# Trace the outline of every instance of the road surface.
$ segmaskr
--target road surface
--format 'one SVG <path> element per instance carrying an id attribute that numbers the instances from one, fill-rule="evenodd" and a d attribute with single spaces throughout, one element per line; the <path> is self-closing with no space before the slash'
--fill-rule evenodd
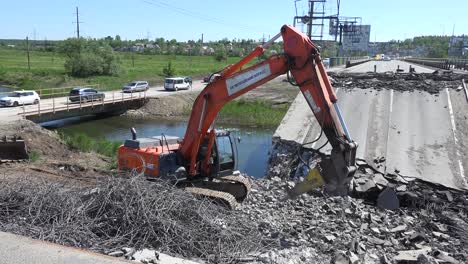
<path id="1" fill-rule="evenodd" d="M 124 264 L 137 263 L 132 261 L 128 261 L 87 251 L 46 242 L 32 239 L 7 233 L 0 232 L 0 253 L 2 259 L 0 263 L 17 264 L 31 263 L 34 264 L 61 264 L 65 263 L 70 264 L 92 264 L 96 263 L 103 264 Z"/>
<path id="2" fill-rule="evenodd" d="M 468 132 L 467 118 L 468 114 L 468 104 L 465 99 L 463 91 L 443 89 L 437 96 L 421 91 L 405 92 L 384 89 L 380 91 L 369 89 L 361 89 L 345 90 L 337 88 L 338 101 L 352 138 L 358 143 L 357 157 L 366 159 L 372 165 L 375 158 L 382 157 L 387 158 L 380 170 L 384 173 L 398 173 L 405 176 L 414 177 L 456 189 L 468 189 L 467 181 L 468 167 L 468 140 L 466 136 Z M 302 144 L 313 141 L 320 133 L 320 127 L 310 112 L 302 94 L 299 94 L 281 124 L 276 131 L 274 136 L 282 139 L 295 141 Z M 364 72 L 376 62 L 369 62 L 344 70 L 350 72 Z M 392 61 L 380 68 L 385 71 L 402 63 L 398 61 Z M 308 146 L 316 148 L 327 142 L 324 136 L 320 141 Z M 421 67 L 415 71 L 425 72 Z M 324 150 L 330 150 L 329 144 Z"/>
<path id="3" fill-rule="evenodd" d="M 40 101 L 40 105 L 27 105 L 23 108 L 25 112 L 32 111 L 37 111 L 39 107 L 42 109 L 52 109 L 54 105 L 57 107 L 62 107 L 66 106 L 68 102 L 67 97 L 59 97 L 52 99 L 44 99 Z M 20 114 L 24 111 L 22 106 L 17 107 L 0 107 L 0 120 L 4 121 L 8 121 L 17 120 L 22 118 Z M 126 98 L 144 96 L 145 93 L 123 93 L 119 90 L 115 91 L 105 91 L 105 101 L 109 101 L 115 99 L 121 99 L 122 97 Z M 168 91 L 164 90 L 163 86 L 153 86 L 155 87 L 150 87 L 148 91 L 146 91 L 146 97 L 157 97 L 166 96 L 175 93 L 174 91 Z M 200 80 L 194 80 L 192 84 L 192 89 L 186 90 L 181 90 L 176 93 L 182 93 L 192 91 L 200 91 L 207 85 Z M 93 102 L 85 103 L 88 105 L 95 104 L 99 104 L 100 102 L 97 101 Z M 70 105 L 75 105 L 80 103 L 70 103 Z"/>
<path id="4" fill-rule="evenodd" d="M 338 67 L 330 68 L 329 71 L 348 73 L 359 73 L 374 72 L 374 66 L 378 67 L 377 68 L 377 72 L 386 72 L 390 71 L 395 72 L 398 67 L 406 73 L 410 72 L 409 71 L 409 67 L 410 65 L 414 68 L 416 73 L 431 73 L 435 71 L 432 69 L 409 63 L 403 61 L 395 60 L 391 61 L 371 61 L 351 67 L 350 68 Z"/>

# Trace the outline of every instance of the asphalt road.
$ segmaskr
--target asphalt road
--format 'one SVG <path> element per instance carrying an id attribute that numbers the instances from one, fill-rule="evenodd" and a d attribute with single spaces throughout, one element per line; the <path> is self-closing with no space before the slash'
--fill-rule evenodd
<path id="1" fill-rule="evenodd" d="M 68 102 L 67 97 L 59 97 L 52 99 L 44 99 L 40 101 L 40 105 L 25 105 L 24 110 L 25 112 L 32 111 L 37 111 L 39 107 L 42 111 L 46 109 L 51 109 L 55 106 L 56 107 L 66 107 Z M 17 107 L 0 107 L 0 121 L 10 121 L 14 120 L 21 119 L 21 115 L 20 115 L 23 111 L 22 105 Z M 126 98 L 144 96 L 144 92 L 128 93 L 123 93 L 119 90 L 115 91 L 105 91 L 105 101 L 108 101 L 122 99 L 122 97 Z M 153 86 L 155 87 L 150 87 L 146 94 L 147 97 L 157 97 L 166 96 L 175 93 L 174 91 L 168 91 L 164 90 L 163 86 Z M 200 80 L 194 80 L 192 84 L 192 89 L 188 90 L 180 90 L 176 93 L 182 93 L 190 91 L 200 91 L 207 85 Z M 99 101 L 85 103 L 88 105 L 101 103 Z M 76 105 L 80 103 L 70 103 L 70 105 Z"/>
<path id="2" fill-rule="evenodd" d="M 387 158 L 380 168 L 383 173 L 398 173 L 405 176 L 420 178 L 424 180 L 459 189 L 468 189 L 467 181 L 468 165 L 468 140 L 466 136 L 468 132 L 467 118 L 468 114 L 468 104 L 465 99 L 463 91 L 444 90 L 437 95 L 417 91 L 411 92 L 403 92 L 384 89 L 380 91 L 355 89 L 349 90 L 337 89 L 338 101 L 352 137 L 359 145 L 357 157 L 366 159 L 372 165 L 375 158 L 382 157 Z M 299 94 L 274 136 L 287 140 L 295 141 L 302 144 L 314 140 L 320 133 L 320 127 L 310 112 L 302 94 Z M 366 71 L 366 67 L 372 67 L 373 61 L 366 64 L 355 66 L 359 69 L 347 68 L 350 72 Z M 324 136 L 316 143 L 308 146 L 316 148 L 327 142 Z M 393 61 L 381 68 L 386 71 L 391 65 L 395 66 L 402 62 Z M 324 150 L 329 151 L 331 146 L 327 145 Z"/>
<path id="3" fill-rule="evenodd" d="M 417 65 L 408 63 L 403 61 L 395 60 L 390 61 L 371 61 L 348 68 L 339 67 L 328 69 L 331 71 L 337 71 L 347 73 L 357 73 L 374 72 L 374 64 L 377 68 L 377 72 L 385 72 L 390 71 L 395 72 L 398 67 L 408 73 L 410 64 L 415 69 L 416 73 L 430 73 L 434 72 L 434 69 L 431 69 Z"/>

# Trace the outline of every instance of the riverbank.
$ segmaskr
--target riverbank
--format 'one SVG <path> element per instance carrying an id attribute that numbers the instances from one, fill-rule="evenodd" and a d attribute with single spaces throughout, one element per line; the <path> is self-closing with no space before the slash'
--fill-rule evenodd
<path id="1" fill-rule="evenodd" d="M 66 143 L 57 133 L 45 129 L 30 121 L 23 120 L 12 122 L 4 122 L 0 128 L 0 135 L 10 138 L 16 136 L 24 139 L 28 153 L 30 157 L 30 162 L 10 163 L 0 163 L 0 167 L 5 180 L 13 180 L 25 178 L 32 182 L 37 182 L 45 180 L 56 180 L 73 184 L 93 183 L 97 177 L 107 177 L 110 173 L 108 169 L 110 163 L 112 165 L 112 158 L 93 152 L 82 152 Z"/>
<path id="2" fill-rule="evenodd" d="M 224 124 L 248 126 L 255 126 L 276 127 L 281 121 L 298 92 L 297 88 L 284 81 L 284 77 L 281 76 L 257 88 L 233 101 L 226 104 L 218 115 L 217 124 Z M 147 104 L 139 109 L 127 111 L 123 116 L 134 119 L 162 119 L 184 121 L 188 121 L 194 101 L 198 95 L 197 92 L 179 94 L 175 93 L 169 96 L 150 98 Z"/>

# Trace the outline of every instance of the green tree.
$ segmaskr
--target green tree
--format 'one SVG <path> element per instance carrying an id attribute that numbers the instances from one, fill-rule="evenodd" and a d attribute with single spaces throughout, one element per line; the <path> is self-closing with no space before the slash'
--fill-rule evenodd
<path id="1" fill-rule="evenodd" d="M 220 44 L 215 47 L 215 50 L 214 57 L 216 61 L 223 61 L 227 60 L 227 53 L 226 49 L 224 45 Z"/>
<path id="2" fill-rule="evenodd" d="M 121 71 L 121 63 L 119 58 L 113 51 L 112 47 L 105 41 L 100 41 L 80 38 L 80 39 L 72 38 L 64 41 L 59 48 L 59 52 L 66 56 L 65 65 L 65 69 L 71 76 L 82 77 L 86 77 L 96 75 L 118 75 Z"/>

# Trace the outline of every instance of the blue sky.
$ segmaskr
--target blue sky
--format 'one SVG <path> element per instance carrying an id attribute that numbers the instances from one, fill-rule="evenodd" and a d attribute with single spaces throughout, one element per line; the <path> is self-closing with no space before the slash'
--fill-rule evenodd
<path id="1" fill-rule="evenodd" d="M 181 41 L 198 40 L 203 32 L 205 40 L 217 40 L 223 38 L 249 38 L 258 39 L 275 35 L 283 24 L 292 24 L 295 11 L 293 0 L 273 0 L 269 1 L 237 0 L 233 1 L 221 0 L 206 0 L 200 1 L 178 0 L 46 0 L 0 0 L 0 38 L 23 38 L 27 36 L 41 40 L 63 39 L 75 35 L 74 13 L 75 7 L 79 6 L 81 19 L 80 30 L 82 37 L 100 37 L 120 35 L 124 39 L 149 38 L 163 37 L 167 39 L 174 38 Z M 451 0 L 446 2 L 437 0 L 341 0 L 341 16 L 362 16 L 362 24 L 371 24 L 371 40 L 383 41 L 408 38 L 423 35 L 451 35 L 455 23 L 455 35 L 468 34 L 467 0 Z M 307 1 L 303 0 L 297 3 L 300 16 L 305 9 Z M 336 1 L 328 0 L 329 4 L 326 8 L 333 10 Z"/>

